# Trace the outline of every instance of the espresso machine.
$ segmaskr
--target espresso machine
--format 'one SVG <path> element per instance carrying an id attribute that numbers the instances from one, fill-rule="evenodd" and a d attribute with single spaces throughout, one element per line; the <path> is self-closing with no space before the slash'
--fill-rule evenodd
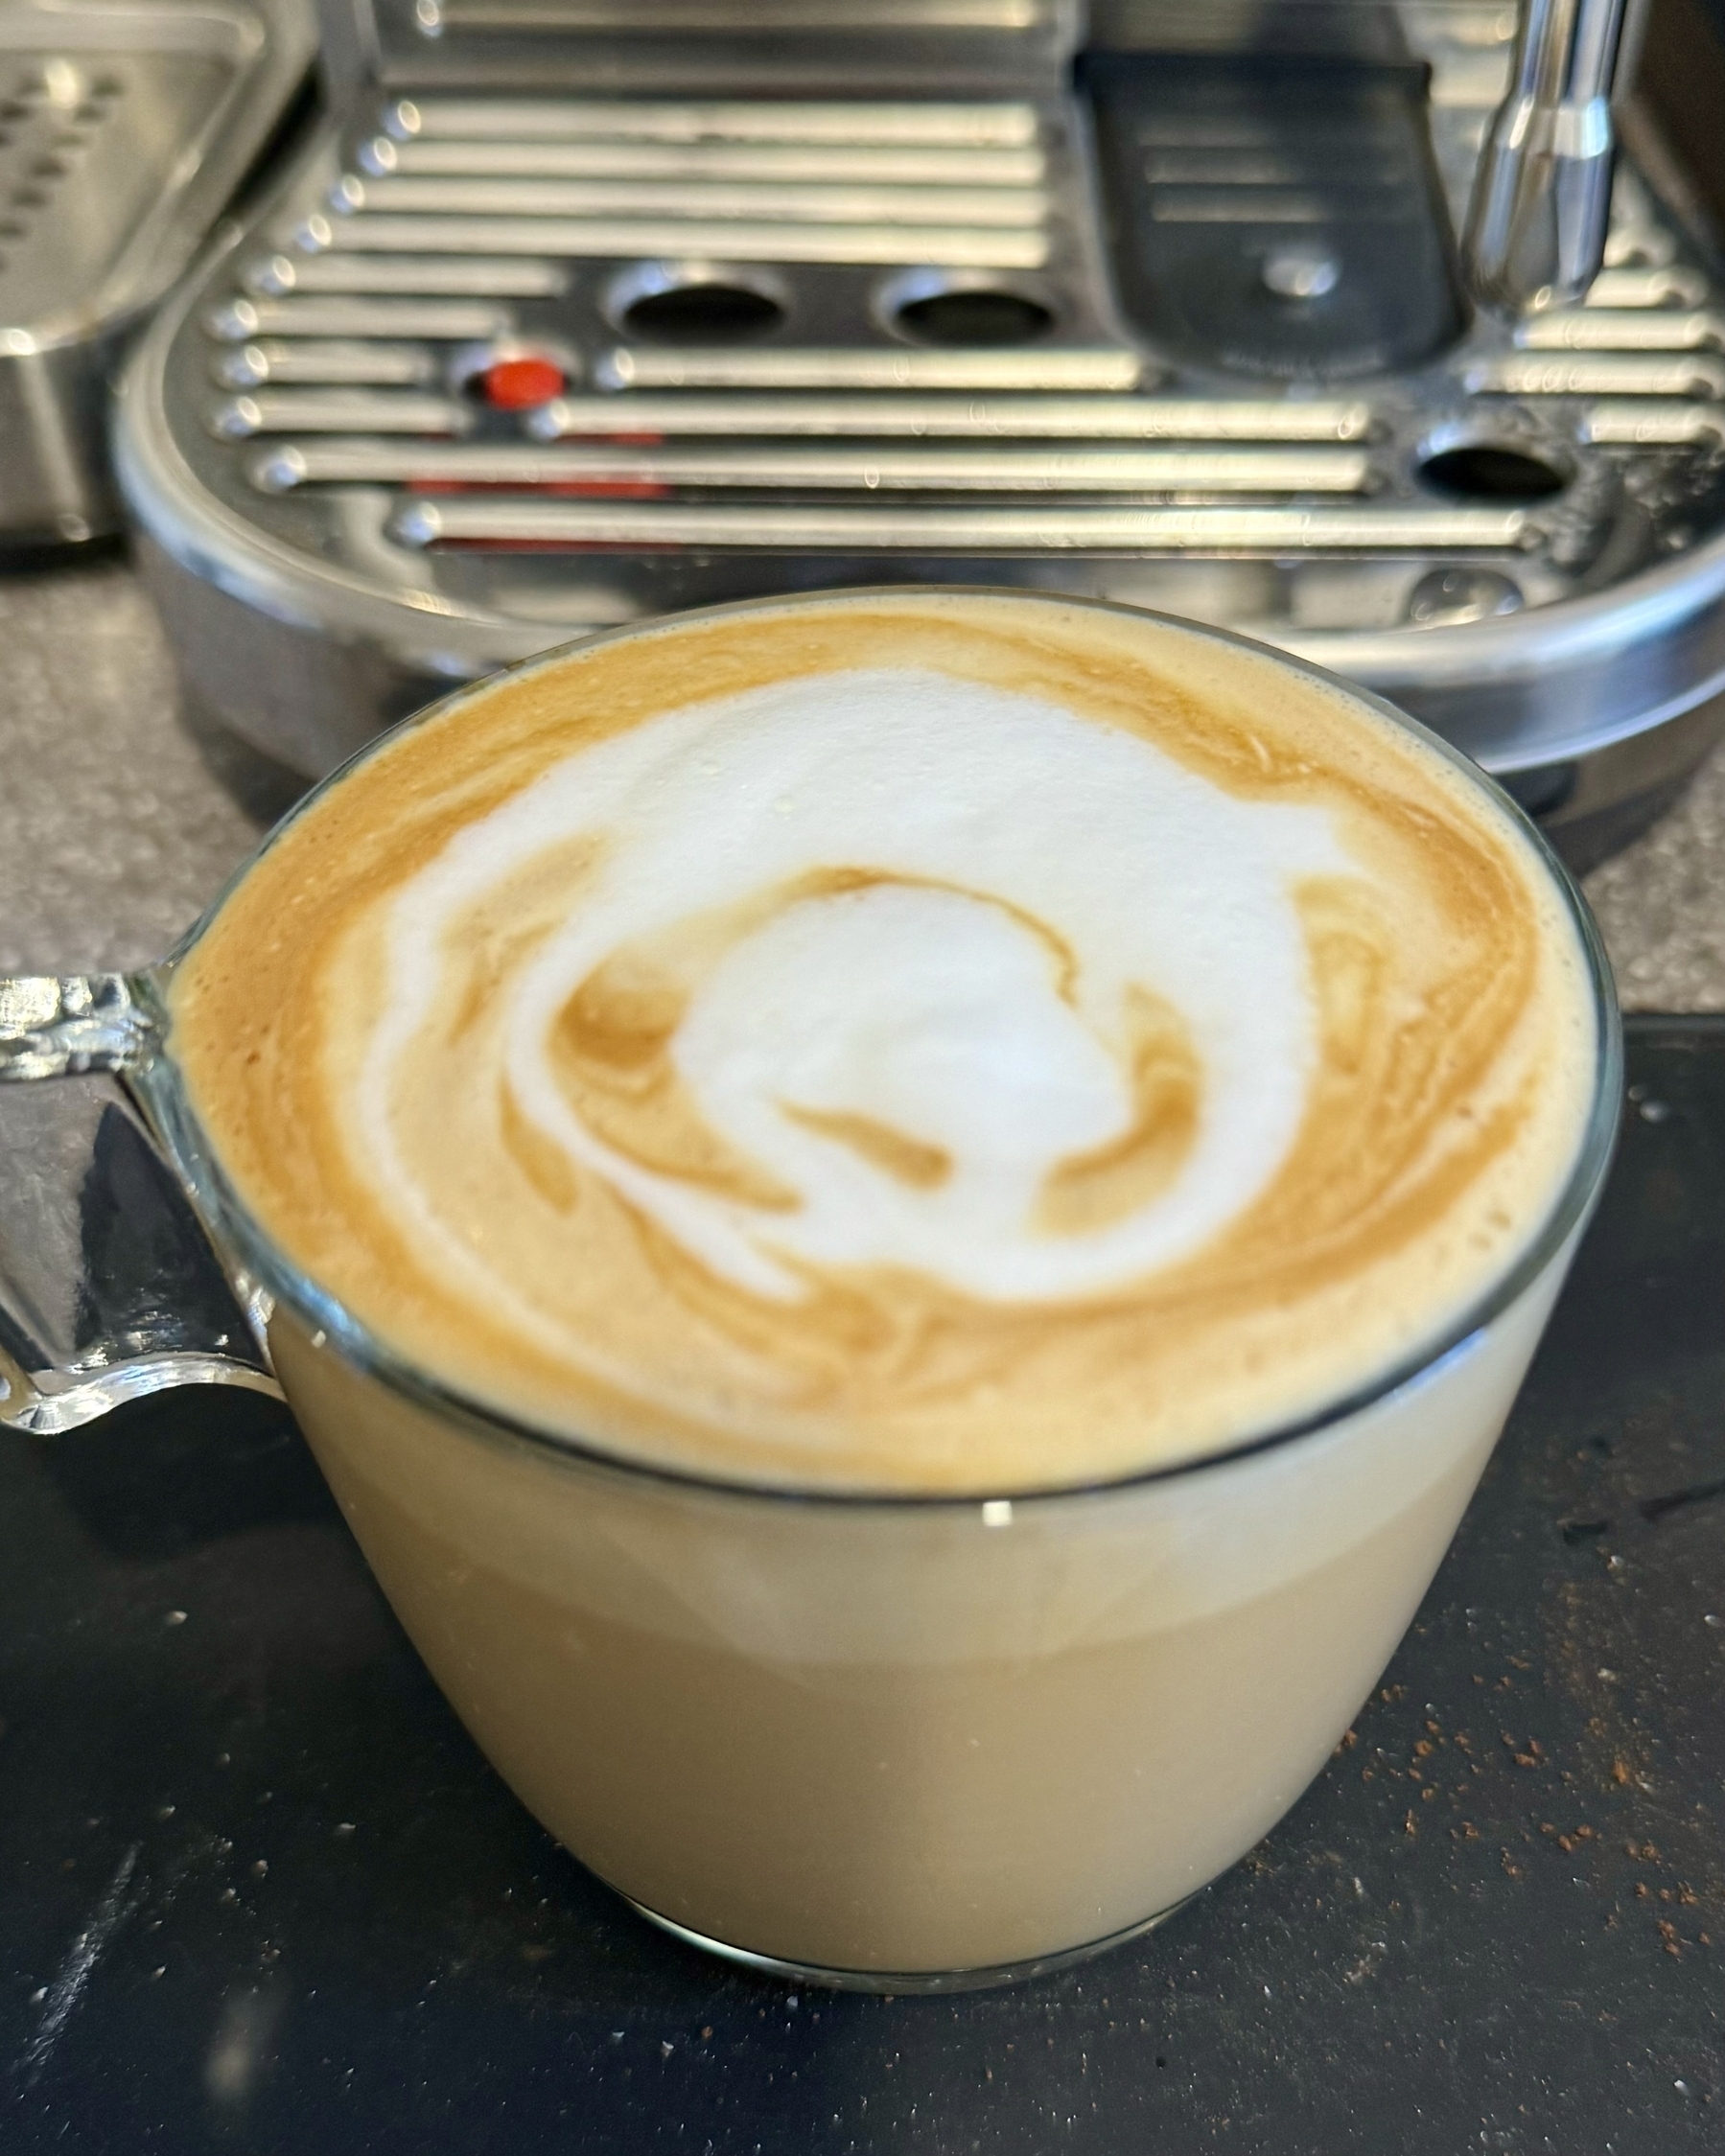
<path id="1" fill-rule="evenodd" d="M 1222 624 L 1300 654 L 1391 697 L 1493 770 L 1585 865 L 1664 807 L 1725 724 L 1725 285 L 1698 189 L 1658 121 L 1627 96 L 1640 0 L 322 0 L 328 121 L 153 323 L 124 383 L 116 457 L 192 705 L 293 776 L 315 776 L 428 698 L 551 644 L 658 612 L 770 591 L 873 583 L 982 583 L 1089 593 Z"/>
<path id="2" fill-rule="evenodd" d="M 105 452 L 109 380 L 128 336 L 186 267 L 299 91 L 312 64 L 315 26 L 302 0 L 0 0 L 0 546 L 76 544 L 116 527 L 120 518 Z"/>

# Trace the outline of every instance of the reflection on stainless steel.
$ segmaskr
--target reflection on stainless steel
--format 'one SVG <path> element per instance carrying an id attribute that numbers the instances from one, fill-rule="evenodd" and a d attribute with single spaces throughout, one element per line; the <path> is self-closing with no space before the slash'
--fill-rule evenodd
<path id="1" fill-rule="evenodd" d="M 1596 815 L 1656 760 L 1623 745 L 1651 730 L 1700 753 L 1699 713 L 1725 684 L 1724 286 L 1635 132 L 1619 164 L 1602 273 L 1581 306 L 1509 324 L 1419 286 L 1443 277 L 1492 117 L 1511 87 L 1512 12 L 1502 0 L 1379 1 L 1298 10 L 1111 0 L 1092 20 L 1140 41 L 1114 105 L 1098 69 L 1073 70 L 1077 9 L 1024 0 L 1037 30 L 930 28 L 957 0 L 892 0 L 916 32 L 849 0 L 842 44 L 823 42 L 832 11 L 786 4 L 783 33 L 733 47 L 731 0 L 700 13 L 701 33 L 660 38 L 624 0 L 555 0 L 557 34 L 521 28 L 540 1 L 484 0 L 485 32 L 379 0 L 372 52 L 338 55 L 338 113 L 151 336 L 129 379 L 119 433 L 150 576 L 179 638 L 192 692 L 227 725 L 293 769 L 315 773 L 444 685 L 597 627 L 789 585 L 953 579 L 1073 590 L 1219 622 L 1297 650 L 1392 696 L 1499 771 L 1523 772 Z M 1313 74 L 1313 107 L 1239 102 L 1216 57 L 1296 35 L 1321 56 L 1342 39 L 1346 96 Z M 1335 159 L 1310 154 L 1316 106 L 1334 119 L 1367 76 L 1382 93 Z M 1423 111 L 1400 64 L 1377 80 L 1352 35 L 1376 25 L 1431 74 Z M 1167 96 L 1165 56 L 1216 94 Z M 1434 335 L 1387 353 L 1423 309 Z"/>
<path id="2" fill-rule="evenodd" d="M 515 319 L 509 308 L 451 299 L 368 299 L 356 296 L 303 297 L 295 294 L 279 298 L 239 298 L 212 312 L 206 324 L 213 337 L 240 342 L 259 336 L 328 336 L 479 340 L 506 334 Z"/>
<path id="3" fill-rule="evenodd" d="M 1670 231 L 1640 221 L 1615 221 L 1608 235 L 1604 253 L 1605 274 L 1626 266 L 1635 267 L 1671 263 L 1679 250 Z"/>
<path id="4" fill-rule="evenodd" d="M 118 514 L 105 461 L 105 382 L 137 322 L 185 267 L 305 72 L 314 42 L 305 0 L 105 0 L 105 5 L 57 5 L 54 0 L 11 0 L 0 12 L 0 539 L 78 542 L 113 526 Z"/>
<path id="5" fill-rule="evenodd" d="M 1599 356 L 1577 359 L 1503 354 L 1478 362 L 1468 372 L 1468 387 L 1524 396 L 1621 396 L 1725 398 L 1725 361 L 1698 355 L 1681 358 Z"/>
<path id="6" fill-rule="evenodd" d="M 474 445 L 441 450 L 343 441 L 286 449 L 253 468 L 259 482 L 273 490 L 303 483 L 436 484 L 729 489 L 1096 493 L 1137 492 L 1288 494 L 1365 492 L 1373 482 L 1369 459 L 1360 452 L 1333 449 L 1289 449 L 1065 452 L 791 449 L 629 450 Z"/>
<path id="7" fill-rule="evenodd" d="M 674 218 L 683 221 L 761 220 L 811 223 L 828 227 L 868 224 L 960 228 L 967 224 L 1035 232 L 1045 210 L 1039 190 L 1007 187 L 831 185 L 639 178 L 618 180 L 498 177 L 348 177 L 340 182 L 332 206 L 344 213 L 406 211 L 444 215 L 550 218 Z"/>
<path id="8" fill-rule="evenodd" d="M 361 147 L 357 160 L 366 173 L 601 179 L 639 177 L 665 184 L 683 180 L 970 186 L 1033 188 L 1045 177 L 1045 160 L 1040 149 L 903 147 L 877 143 L 858 144 L 700 142 L 684 145 L 611 140 L 573 141 L 434 139 L 399 141 L 382 134 Z"/>
<path id="9" fill-rule="evenodd" d="M 705 142 L 1022 147 L 1035 144 L 1039 127 L 1035 107 L 1020 103 L 961 104 L 917 101 L 873 104 L 846 100 L 691 102 L 480 99 L 440 96 L 396 101 L 385 110 L 385 130 L 402 139 L 451 137 L 555 140 L 613 139 L 680 144 Z"/>
<path id="10" fill-rule="evenodd" d="M 1367 438 L 1373 425 L 1370 406 L 1352 400 L 1270 401 L 1060 395 L 974 397 L 921 395 L 906 390 L 894 394 L 773 395 L 634 392 L 620 401 L 614 393 L 556 399 L 529 418 L 529 431 L 543 439 L 604 435 L 740 436 L 1021 438 L 1106 440 L 1356 442 Z"/>
<path id="11" fill-rule="evenodd" d="M 654 0 L 653 22 L 661 33 L 705 34 L 716 28 L 732 32 L 787 32 L 800 29 L 926 32 L 932 28 L 1014 33 L 1037 26 L 1040 0 Z M 605 0 L 415 0 L 415 17 L 423 34 L 583 30 L 615 31 L 627 27 L 636 11 L 605 5 Z"/>
<path id="12" fill-rule="evenodd" d="M 519 257 L 385 257 L 276 252 L 249 263 L 241 279 L 248 292 L 273 298 L 287 293 L 372 295 L 393 293 L 446 296 L 552 298 L 568 290 L 569 276 L 561 265 Z"/>
<path id="13" fill-rule="evenodd" d="M 146 1053 L 155 1034 L 155 1023 L 125 976 L 111 974 L 91 976 L 0 978 L 0 1083 L 121 1070 Z"/>
<path id="14" fill-rule="evenodd" d="M 415 500 L 395 512 L 392 533 L 406 545 L 549 543 L 632 546 L 727 546 L 781 552 L 868 550 L 1006 552 L 1082 548 L 1139 551 L 1232 549 L 1516 548 L 1528 543 L 1537 529 L 1522 510 L 1464 509 L 1207 508 L 784 508 L 557 500 L 529 497 L 478 497 Z"/>
<path id="15" fill-rule="evenodd" d="M 519 252 L 617 260 L 654 255 L 711 254 L 754 262 L 897 265 L 910 253 L 960 267 L 1037 268 L 1047 260 L 1048 242 L 1039 229 L 993 229 L 953 225 L 919 226 L 912 237 L 894 224 L 869 223 L 831 228 L 794 223 L 688 219 L 532 217 L 439 215 L 433 219 L 380 212 L 335 220 L 329 245 L 353 251 Z"/>
<path id="16" fill-rule="evenodd" d="M 1622 399 L 1598 401 L 1591 406 L 1582 423 L 1585 438 L 1595 444 L 1629 447 L 1653 446 L 1725 446 L 1725 408 L 1698 402 Z"/>
<path id="17" fill-rule="evenodd" d="M 276 1393 L 266 1358 L 174 1175 L 163 1164 L 133 1107 L 102 1074 L 124 1070 L 145 1060 L 157 1037 L 153 1017 L 134 984 L 112 975 L 67 979 L 0 979 L 0 1426 L 45 1437 L 81 1426 L 129 1399 L 185 1383 L 222 1382 Z"/>
<path id="18" fill-rule="evenodd" d="M 441 396 L 357 390 L 277 390 L 239 396 L 216 406 L 210 415 L 210 429 L 223 439 L 236 440 L 258 434 L 310 431 L 347 433 L 365 431 L 381 433 L 438 436 L 462 432 L 472 420 L 472 408 L 460 400 Z"/>
<path id="19" fill-rule="evenodd" d="M 1487 128 L 1470 207 L 1464 248 L 1472 288 L 1482 302 L 1514 309 L 1559 304 L 1579 298 L 1602 264 L 1610 205 L 1614 143 L 1611 107 L 1628 0 L 1524 0 L 1509 93 Z"/>
<path id="20" fill-rule="evenodd" d="M 299 223 L 296 243 L 268 270 L 272 289 L 289 289 L 294 257 L 382 254 L 402 261 L 423 247 L 450 260 L 475 250 L 501 259 L 516 251 L 593 259 L 670 258 L 666 274 L 679 286 L 718 280 L 699 274 L 704 257 L 735 263 L 901 264 L 908 244 L 956 277 L 1041 267 L 1048 258 L 1048 190 L 1022 182 L 1027 160 L 1040 178 L 1049 168 L 1033 112 L 1028 140 L 980 139 L 1020 135 L 1017 106 L 928 107 L 906 128 L 900 106 L 847 105 L 834 139 L 832 106 L 809 104 L 535 104 L 524 128 L 484 101 L 398 102 L 326 193 L 333 216 L 319 209 Z M 906 167 L 906 178 L 806 179 L 780 171 L 748 180 L 722 167 L 749 154 L 776 162 L 866 157 Z M 558 151 L 575 165 L 620 154 L 626 174 L 581 177 L 558 171 Z M 416 173 L 401 169 L 418 154 L 466 172 Z M 458 132 L 422 141 L 453 117 Z"/>
<path id="21" fill-rule="evenodd" d="M 1519 612 L 1524 602 L 1518 584 L 1508 576 L 1494 568 L 1473 566 L 1458 568 L 1435 569 L 1419 578 L 1409 596 L 1406 611 L 1409 621 L 1426 627 L 1457 626 L 1494 618 Z"/>
<path id="22" fill-rule="evenodd" d="M 218 383 L 226 387 L 250 388 L 266 383 L 291 383 L 418 385 L 431 380 L 436 363 L 422 344 L 365 339 L 268 339 L 230 347 L 219 354 L 213 373 Z"/>
<path id="23" fill-rule="evenodd" d="M 1637 351 L 1654 352 L 1725 348 L 1725 313 L 1700 310 L 1684 313 L 1657 310 L 1588 310 L 1576 313 L 1534 316 L 1517 328 L 1517 342 L 1525 348 L 1536 350 Z"/>
<path id="24" fill-rule="evenodd" d="M 1589 287 L 1584 303 L 1590 308 L 1655 308 L 1667 306 L 1697 307 L 1707 298 L 1709 288 L 1707 277 L 1695 268 L 1667 266 L 1659 268 L 1603 268 Z"/>
<path id="25" fill-rule="evenodd" d="M 619 347 L 597 356 L 594 365 L 594 380 L 610 388 L 936 390 L 1103 392 L 1135 389 L 1145 373 L 1144 363 L 1134 352 L 1060 349 L 1039 351 L 918 351 L 888 347 L 800 350 L 784 348 L 691 350 Z"/>

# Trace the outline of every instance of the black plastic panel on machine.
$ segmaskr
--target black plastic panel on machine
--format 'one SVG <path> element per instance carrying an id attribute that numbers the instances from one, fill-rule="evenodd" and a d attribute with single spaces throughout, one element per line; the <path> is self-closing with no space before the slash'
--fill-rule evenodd
<path id="1" fill-rule="evenodd" d="M 1157 55 L 1102 54 L 1088 58 L 1084 75 L 1094 104 L 1105 212 L 1117 290 L 1130 318 L 1156 346 L 1189 363 L 1285 379 L 1341 379 L 1418 365 L 1451 342 L 1463 327 L 1450 231 L 1426 126 L 1424 68 L 1281 58 L 1269 64 Z"/>

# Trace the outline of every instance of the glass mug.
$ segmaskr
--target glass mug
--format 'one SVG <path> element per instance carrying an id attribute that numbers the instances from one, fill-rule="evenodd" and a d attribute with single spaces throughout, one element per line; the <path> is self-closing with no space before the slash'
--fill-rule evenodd
<path id="1" fill-rule="evenodd" d="M 1090 1487 L 1026 1495 L 854 1497 L 669 1472 L 534 1429 L 449 1388 L 389 1349 L 274 1247 L 222 1178 L 176 1075 L 163 991 L 203 924 L 163 963 L 132 977 L 0 982 L 0 1080 L 109 1074 L 91 1087 L 0 1088 L 0 1422 L 52 1435 L 135 1395 L 184 1382 L 233 1381 L 285 1396 L 403 1626 L 482 1750 L 547 1828 L 645 1914 L 688 1941 L 797 1980 L 899 1993 L 1003 1981 L 1072 1962 L 1148 1930 L 1250 1849 L 1310 1783 L 1382 1671 L 1436 1569 L 1518 1389 L 1606 1172 L 1616 1125 L 1621 1054 L 1616 998 L 1596 929 L 1565 871 L 1534 835 L 1587 953 L 1596 1015 L 1592 1113 L 1566 1184 L 1514 1267 L 1411 1365 L 1302 1421 L 1218 1455 Z M 1488 784 L 1459 753 L 1425 735 L 1452 763 Z"/>

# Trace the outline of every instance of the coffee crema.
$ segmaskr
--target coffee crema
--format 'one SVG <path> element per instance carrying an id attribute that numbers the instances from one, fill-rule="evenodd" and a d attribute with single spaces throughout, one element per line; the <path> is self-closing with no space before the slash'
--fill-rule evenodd
<path id="1" fill-rule="evenodd" d="M 856 1491 L 1007 1493 L 1116 1476 L 1238 1443 L 1346 1398 L 1431 1344 L 1514 1263 L 1551 1209 L 1580 1146 L 1597 1055 L 1586 961 L 1560 890 L 1513 820 L 1434 750 L 1357 700 L 1257 652 L 1128 612 L 1022 596 L 870 593 L 709 614 L 574 650 L 470 695 L 386 741 L 291 823 L 231 893 L 173 981 L 171 1049 L 236 1192 L 285 1254 L 393 1349 L 475 1401 L 625 1455 L 732 1479 Z"/>

